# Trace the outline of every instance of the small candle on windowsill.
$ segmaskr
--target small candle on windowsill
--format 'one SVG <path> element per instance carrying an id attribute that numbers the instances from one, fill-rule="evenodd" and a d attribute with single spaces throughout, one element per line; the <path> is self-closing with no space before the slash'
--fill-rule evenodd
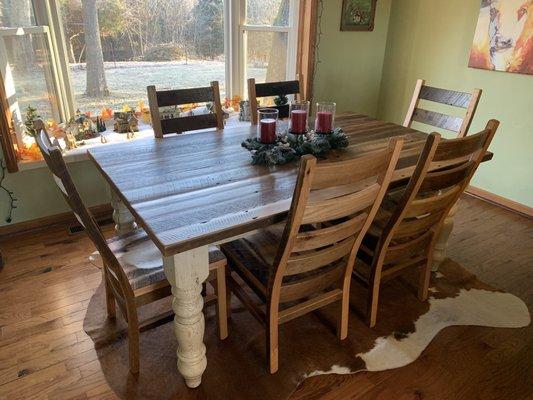
<path id="1" fill-rule="evenodd" d="M 334 128 L 334 120 L 336 105 L 335 103 L 317 103 L 316 108 L 317 110 L 315 122 L 315 132 L 320 133 L 331 133 Z"/>
<path id="2" fill-rule="evenodd" d="M 258 109 L 258 118 L 257 137 L 260 142 L 266 144 L 271 144 L 276 142 L 277 121 L 279 112 L 277 109 L 272 109 L 267 108 L 263 109 Z"/>

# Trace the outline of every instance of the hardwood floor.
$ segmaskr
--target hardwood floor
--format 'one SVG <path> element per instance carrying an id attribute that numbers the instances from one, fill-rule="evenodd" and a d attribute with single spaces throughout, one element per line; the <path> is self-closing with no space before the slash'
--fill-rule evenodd
<path id="1" fill-rule="evenodd" d="M 101 281 L 100 271 L 86 261 L 93 247 L 83 233 L 69 235 L 64 228 L 3 241 L 0 245 L 5 264 L 0 273 L 0 399 L 111 399 L 116 398 L 103 375 L 92 340 L 83 332 L 83 321 L 88 302 Z M 517 330 L 494 329 L 477 327 L 452 327 L 442 331 L 416 362 L 404 368 L 377 373 L 364 373 L 343 376 L 331 375 L 308 379 L 294 394 L 293 399 L 533 399 L 531 384 L 533 380 L 533 330 L 532 326 Z M 532 308 L 533 221 L 470 197 L 465 197 L 461 201 L 447 255 L 477 273 L 481 280 L 519 296 Z M 106 233 L 112 234 L 112 225 L 105 226 Z"/>

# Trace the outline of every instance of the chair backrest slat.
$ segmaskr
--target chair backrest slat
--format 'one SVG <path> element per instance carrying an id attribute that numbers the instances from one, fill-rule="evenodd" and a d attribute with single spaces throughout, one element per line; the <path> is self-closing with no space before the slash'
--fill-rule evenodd
<path id="1" fill-rule="evenodd" d="M 197 88 L 184 89 L 156 91 L 158 106 L 160 107 L 197 103 L 214 101 L 213 88 L 211 87 L 201 87 Z"/>
<path id="2" fill-rule="evenodd" d="M 467 134 L 474 116 L 482 92 L 479 88 L 470 93 L 433 87 L 425 85 L 425 80 L 418 79 L 415 88 L 403 126 L 410 127 L 413 121 L 454 132 L 458 133 L 458 137 L 465 137 Z M 441 104 L 458 108 L 466 111 L 463 116 L 455 116 L 424 109 L 419 107 L 420 100 Z"/>
<path id="3" fill-rule="evenodd" d="M 308 232 L 299 232 L 294 243 L 293 252 L 300 252 L 325 247 L 341 241 L 354 234 L 353 233 L 361 230 L 367 217 L 368 217 L 367 213 L 361 213 L 356 216 L 346 221 L 332 226 L 320 229 L 316 229 Z"/>
<path id="4" fill-rule="evenodd" d="M 183 132 L 201 129 L 205 129 L 214 127 L 217 123 L 215 114 L 201 114 L 203 115 L 190 116 L 168 119 L 161 119 L 161 125 L 163 132 Z"/>
<path id="5" fill-rule="evenodd" d="M 263 83 L 256 83 L 255 86 L 256 97 L 263 97 L 276 96 L 282 94 L 288 95 L 291 94 L 300 94 L 300 84 L 299 80 L 294 80 L 290 81 L 273 82 Z"/>
<path id="6" fill-rule="evenodd" d="M 471 93 L 467 93 L 463 92 L 446 89 L 437 88 L 423 85 L 421 89 L 419 98 L 422 99 L 438 103 L 462 108 L 467 109 L 469 105 L 473 95 Z"/>
<path id="7" fill-rule="evenodd" d="M 155 137 L 160 138 L 167 134 L 176 133 L 181 133 L 189 131 L 212 128 L 223 129 L 223 116 L 218 81 L 213 81 L 209 87 L 204 87 L 185 89 L 157 91 L 155 86 L 148 86 L 147 90 L 150 110 Z M 212 102 L 214 106 L 212 113 L 186 116 L 182 117 L 162 118 L 160 108 L 163 107 L 177 106 L 195 103 L 204 103 L 206 102 Z"/>
<path id="8" fill-rule="evenodd" d="M 463 122 L 463 118 L 448 115 L 437 112 L 427 110 L 419 108 L 416 108 L 412 118 L 412 120 L 418 122 L 455 132 L 459 132 Z"/>
<path id="9" fill-rule="evenodd" d="M 297 95 L 299 100 L 305 100 L 306 98 L 303 92 L 303 75 L 299 74 L 298 80 L 276 82 L 258 83 L 255 82 L 255 78 L 248 79 L 248 92 L 251 122 L 254 126 L 257 122 L 258 98 L 293 94 Z M 289 108 L 288 104 L 285 105 L 268 107 L 278 109 L 279 113 L 279 118 L 285 118 L 289 117 Z"/>
<path id="10" fill-rule="evenodd" d="M 269 281 L 269 295 L 273 306 L 282 302 L 294 301 L 316 295 L 342 278 L 349 279 L 357 250 L 377 211 L 393 174 L 403 143 L 403 139 L 392 139 L 387 148 L 359 158 L 347 161 L 317 164 L 316 158 L 309 156 L 303 157 L 288 219 L 274 263 L 274 269 Z M 361 167 L 365 164 L 371 167 L 367 169 Z"/>

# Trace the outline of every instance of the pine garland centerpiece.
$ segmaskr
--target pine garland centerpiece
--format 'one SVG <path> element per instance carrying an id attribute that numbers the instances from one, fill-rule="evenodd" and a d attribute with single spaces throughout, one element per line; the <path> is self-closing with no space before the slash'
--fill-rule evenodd
<path id="1" fill-rule="evenodd" d="M 256 138 L 244 140 L 241 145 L 252 153 L 252 165 L 265 165 L 270 166 L 286 164 L 303 156 L 309 154 L 320 158 L 325 156 L 330 150 L 346 148 L 348 145 L 348 138 L 342 129 L 336 128 L 333 132 L 325 134 L 318 133 L 311 131 L 305 134 L 299 134 L 297 135 L 286 132 L 278 136 L 275 143 L 267 144 L 263 143 Z"/>

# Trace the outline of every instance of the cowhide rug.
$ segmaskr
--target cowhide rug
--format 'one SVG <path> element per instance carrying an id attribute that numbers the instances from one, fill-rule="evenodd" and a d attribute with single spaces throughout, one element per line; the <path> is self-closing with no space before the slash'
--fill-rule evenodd
<path id="1" fill-rule="evenodd" d="M 501 292 L 479 281 L 475 276 L 453 261 L 447 259 L 432 279 L 432 292 L 430 302 L 422 303 L 416 299 L 414 284 L 417 280 L 416 275 L 391 281 L 383 287 L 377 327 L 369 329 L 355 310 L 351 312 L 348 338 L 341 343 L 335 336 L 336 310 L 335 305 L 292 321 L 280 327 L 280 364 L 278 373 L 272 376 L 266 372 L 265 340 L 264 330 L 242 306 L 237 299 L 233 299 L 229 338 L 222 342 L 217 339 L 214 308 L 204 310 L 206 317 L 205 339 L 208 363 L 201 386 L 195 390 L 187 389 L 176 368 L 176 342 L 171 322 L 141 333 L 141 370 L 138 378 L 128 374 L 127 343 L 125 324 L 120 316 L 115 323 L 105 320 L 103 286 L 99 288 L 90 302 L 84 322 L 84 330 L 94 339 L 103 372 L 115 394 L 124 399 L 259 399 L 287 399 L 305 378 L 323 374 L 344 374 L 365 371 L 380 371 L 404 366 L 416 360 L 441 330 L 452 325 L 473 325 L 500 328 L 519 328 L 529 325 L 530 317 L 527 307 L 520 299 L 510 294 Z M 352 300 L 363 309 L 365 302 L 365 290 L 354 283 L 352 287 Z M 141 319 L 169 306 L 169 302 L 165 300 L 150 306 L 141 315 Z"/>

